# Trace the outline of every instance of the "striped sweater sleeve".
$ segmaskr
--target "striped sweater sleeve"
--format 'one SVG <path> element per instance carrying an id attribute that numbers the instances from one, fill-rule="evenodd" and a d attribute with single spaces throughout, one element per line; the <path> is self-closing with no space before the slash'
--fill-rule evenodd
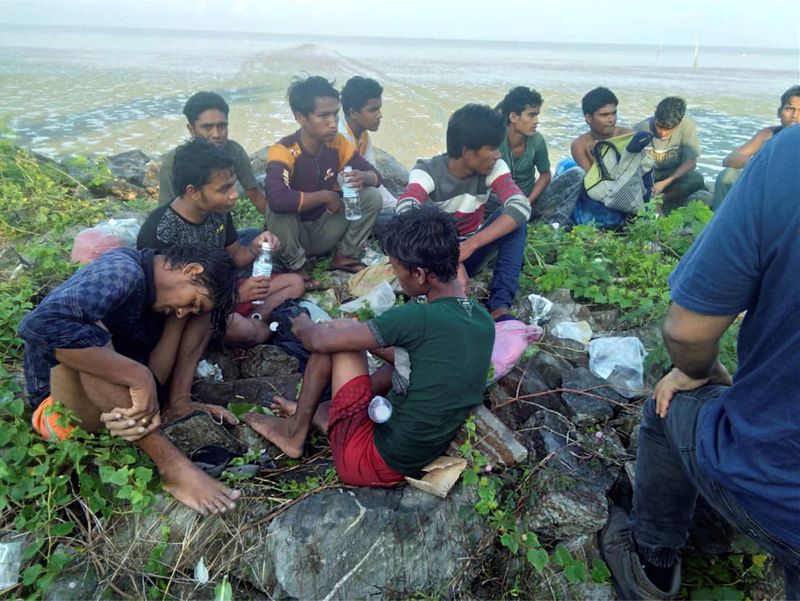
<path id="1" fill-rule="evenodd" d="M 522 226 L 527 223 L 531 213 L 531 207 L 527 198 L 513 180 L 511 173 L 505 161 L 499 159 L 493 169 L 486 178 L 486 183 L 503 207 L 503 213 L 512 217 L 518 225 Z"/>
<path id="2" fill-rule="evenodd" d="M 296 213 L 300 204 L 302 192 L 290 188 L 290 183 L 294 166 L 294 157 L 289 149 L 277 142 L 268 149 L 265 185 L 266 196 L 271 210 L 276 213 Z"/>
<path id="3" fill-rule="evenodd" d="M 397 204 L 395 210 L 398 214 L 410 209 L 419 208 L 429 197 L 435 188 L 435 182 L 429 173 L 417 165 L 409 172 L 409 180 L 407 185 L 403 192 L 399 195 Z"/>

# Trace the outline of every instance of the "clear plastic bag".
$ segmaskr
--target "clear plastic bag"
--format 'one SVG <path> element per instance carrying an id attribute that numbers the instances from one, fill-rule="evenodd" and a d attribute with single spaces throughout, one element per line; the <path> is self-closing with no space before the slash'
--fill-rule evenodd
<path id="1" fill-rule="evenodd" d="M 91 228 L 84 229 L 76 235 L 71 254 L 71 261 L 87 264 L 109 250 L 122 247 L 134 248 L 140 227 L 136 218 L 118 219 L 111 218 L 98 224 Z"/>
<path id="2" fill-rule="evenodd" d="M 592 340 L 588 345 L 589 359 L 589 368 L 592 373 L 612 384 L 618 393 L 627 398 L 638 396 L 644 393 L 644 384 L 643 380 L 645 349 L 638 337 L 605 337 Z"/>
<path id="3" fill-rule="evenodd" d="M 390 308 L 395 305 L 396 297 L 395 293 L 388 281 L 382 281 L 367 294 L 347 303 L 341 305 L 340 310 L 344 313 L 353 314 L 363 307 L 367 306 L 378 316 Z"/>

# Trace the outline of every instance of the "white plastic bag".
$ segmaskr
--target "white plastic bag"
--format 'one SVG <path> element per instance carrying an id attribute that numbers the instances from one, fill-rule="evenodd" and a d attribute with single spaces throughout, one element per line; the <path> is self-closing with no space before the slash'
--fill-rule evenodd
<path id="1" fill-rule="evenodd" d="M 71 255 L 71 261 L 87 264 L 110 249 L 124 247 L 135 248 L 140 227 L 138 222 L 135 218 L 121 219 L 112 218 L 97 224 L 93 227 L 82 230 L 75 238 Z"/>
<path id="2" fill-rule="evenodd" d="M 396 297 L 393 288 L 385 279 L 367 294 L 347 303 L 341 305 L 340 309 L 342 313 L 354 314 L 363 307 L 367 306 L 378 316 L 390 308 L 395 305 Z"/>
<path id="3" fill-rule="evenodd" d="M 592 340 L 588 345 L 590 371 L 597 376 L 606 380 L 613 385 L 616 391 L 627 398 L 631 398 L 642 394 L 644 386 L 643 380 L 645 349 L 638 337 L 605 337 Z"/>
<path id="4" fill-rule="evenodd" d="M 528 298 L 532 308 L 531 323 L 539 325 L 547 318 L 553 306 L 552 301 L 542 296 L 535 294 L 529 294 Z"/>

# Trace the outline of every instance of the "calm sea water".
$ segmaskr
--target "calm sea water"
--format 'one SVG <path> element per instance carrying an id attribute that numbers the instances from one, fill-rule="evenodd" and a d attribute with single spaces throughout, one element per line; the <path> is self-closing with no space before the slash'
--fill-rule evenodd
<path id="1" fill-rule="evenodd" d="M 722 157 L 765 125 L 775 124 L 779 94 L 800 82 L 800 57 L 796 51 L 698 47 L 678 47 L 515 43 L 326 37 L 313 39 L 291 36 L 143 30 L 73 30 L 0 26 L 0 116 L 22 144 L 44 154 L 62 157 L 72 154 L 112 154 L 138 148 L 154 158 L 186 137 L 185 120 L 180 111 L 188 95 L 203 89 L 219 91 L 231 104 L 230 135 L 253 153 L 297 128 L 285 100 L 285 90 L 294 75 L 322 74 L 341 83 L 356 73 L 377 78 L 384 87 L 384 119 L 374 142 L 410 167 L 418 156 L 428 156 L 443 150 L 446 121 L 451 112 L 468 101 L 495 105 L 510 88 L 519 84 L 537 88 L 545 98 L 540 128 L 547 141 L 552 163 L 567 156 L 570 140 L 586 129 L 580 109 L 580 96 L 598 84 L 612 88 L 620 99 L 620 124 L 630 125 L 651 114 L 657 102 L 667 94 L 685 97 L 690 115 L 698 122 L 702 154 L 699 166 L 709 178 L 719 169 Z"/>

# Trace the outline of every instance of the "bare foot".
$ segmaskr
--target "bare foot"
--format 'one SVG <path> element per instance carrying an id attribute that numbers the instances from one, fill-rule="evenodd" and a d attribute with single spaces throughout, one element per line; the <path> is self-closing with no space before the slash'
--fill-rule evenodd
<path id="1" fill-rule="evenodd" d="M 290 458 L 298 458 L 302 457 L 304 449 L 305 437 L 300 437 L 289 432 L 289 422 L 286 418 L 271 416 L 267 416 L 251 412 L 245 415 L 245 421 L 251 428 L 267 440 L 276 446 Z"/>
<path id="2" fill-rule="evenodd" d="M 236 500 L 241 496 L 241 491 L 232 489 L 206 474 L 191 462 L 188 458 L 181 456 L 179 460 L 177 457 L 172 465 L 160 471 L 163 488 L 179 501 L 203 515 L 221 513 L 234 509 Z"/>
<path id="3" fill-rule="evenodd" d="M 271 404 L 270 402 L 269 409 L 279 417 L 291 417 L 296 413 L 297 407 L 297 402 L 289 400 L 279 395 L 274 395 Z"/>

